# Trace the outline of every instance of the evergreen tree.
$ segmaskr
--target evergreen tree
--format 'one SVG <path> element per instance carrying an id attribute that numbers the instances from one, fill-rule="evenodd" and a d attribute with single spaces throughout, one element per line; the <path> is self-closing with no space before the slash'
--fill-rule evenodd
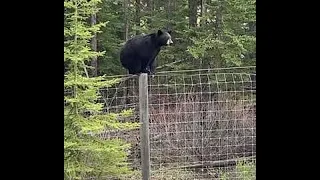
<path id="1" fill-rule="evenodd" d="M 81 179 L 85 177 L 94 176 L 96 177 L 108 175 L 118 176 L 130 172 L 126 162 L 127 160 L 127 150 L 130 145 L 119 139 L 113 139 L 103 140 L 96 135 L 106 130 L 137 128 L 138 124 L 132 123 L 121 123 L 117 119 L 130 116 L 132 112 L 129 109 L 118 114 L 112 113 L 107 114 L 102 112 L 103 104 L 98 101 L 100 97 L 99 89 L 119 82 L 119 79 L 106 80 L 104 76 L 88 77 L 87 68 L 92 68 L 86 65 L 95 57 L 102 56 L 104 52 L 96 52 L 91 49 L 90 41 L 95 33 L 100 33 L 99 29 L 107 24 L 104 23 L 91 24 L 89 20 L 91 16 L 99 11 L 98 5 L 102 0 L 65 0 L 64 4 L 65 10 L 65 23 L 64 34 L 65 38 L 64 47 L 64 59 L 67 70 L 64 81 L 65 91 L 64 142 L 64 171 L 65 179 Z"/>

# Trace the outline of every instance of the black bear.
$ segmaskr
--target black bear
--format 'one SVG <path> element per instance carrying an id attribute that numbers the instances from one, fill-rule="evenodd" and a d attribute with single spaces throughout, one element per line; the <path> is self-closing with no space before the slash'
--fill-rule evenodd
<path id="1" fill-rule="evenodd" d="M 127 69 L 130 75 L 131 74 L 148 73 L 149 75 L 155 73 L 155 59 L 159 52 L 161 47 L 169 45 L 173 43 L 171 39 L 171 31 L 158 30 L 157 32 L 145 35 L 138 35 L 128 40 L 125 44 L 120 53 L 120 60 L 123 67 Z"/>

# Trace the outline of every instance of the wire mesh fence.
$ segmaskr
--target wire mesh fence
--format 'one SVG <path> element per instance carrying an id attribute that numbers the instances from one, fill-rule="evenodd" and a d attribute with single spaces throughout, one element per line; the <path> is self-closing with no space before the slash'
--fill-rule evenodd
<path id="1" fill-rule="evenodd" d="M 150 81 L 150 132 L 151 158 L 153 175 L 165 178 L 167 172 L 173 169 L 175 170 L 174 175 L 179 170 L 185 174 L 187 171 L 187 176 L 180 179 L 208 179 L 221 178 L 224 176 L 230 177 L 227 179 L 240 177 L 239 173 L 235 167 L 237 160 L 241 159 L 255 160 L 255 100 L 253 74 L 241 72 L 228 72 L 228 68 L 224 71 L 220 70 L 219 72 L 212 70 L 201 70 L 171 73 L 165 73 L 157 75 Z M 251 177 L 254 178 L 254 166 L 251 166 Z"/>
<path id="2" fill-rule="evenodd" d="M 151 180 L 166 179 L 255 179 L 256 132 L 255 91 L 255 67 L 242 67 L 240 68 L 209 69 L 169 72 L 160 72 L 155 75 L 148 77 L 148 83 L 149 131 L 151 175 Z M 112 87 L 101 89 L 102 101 L 105 105 L 104 112 L 119 112 L 125 109 L 134 109 L 134 115 L 122 121 L 128 121 L 139 122 L 139 91 L 138 76 L 133 76 Z M 124 131 L 108 131 L 100 134 L 101 138 L 121 137 L 132 144 L 129 159 L 131 166 L 138 173 L 122 179 L 141 179 L 141 148 L 140 129 Z"/>

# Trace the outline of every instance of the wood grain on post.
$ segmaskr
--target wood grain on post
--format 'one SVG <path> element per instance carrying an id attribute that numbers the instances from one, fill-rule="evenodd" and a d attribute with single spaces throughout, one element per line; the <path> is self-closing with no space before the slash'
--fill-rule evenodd
<path id="1" fill-rule="evenodd" d="M 139 103 L 140 109 L 139 107 L 140 115 L 140 121 L 141 125 L 140 129 L 141 145 L 141 152 L 142 170 L 142 174 L 143 180 L 150 180 L 150 156 L 149 125 L 149 120 L 148 99 L 148 76 L 146 73 L 142 73 L 139 77 Z"/>

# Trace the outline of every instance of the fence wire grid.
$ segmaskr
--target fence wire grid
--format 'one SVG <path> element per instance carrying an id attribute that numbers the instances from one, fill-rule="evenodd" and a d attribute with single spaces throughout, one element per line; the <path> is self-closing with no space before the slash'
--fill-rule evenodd
<path id="1" fill-rule="evenodd" d="M 255 67 L 240 67 L 242 68 L 206 69 L 183 71 L 160 72 L 148 77 L 149 125 L 151 176 L 151 180 L 174 179 L 188 180 L 195 179 L 199 180 L 212 179 L 256 179 L 255 172 L 256 138 L 256 99 L 255 92 L 256 82 Z M 139 122 L 139 85 L 137 76 L 133 76 L 126 80 L 107 89 L 101 89 L 102 101 L 105 105 L 105 112 L 118 112 L 130 108 L 134 109 L 134 115 L 125 121 Z M 119 137 L 131 143 L 132 147 L 130 151 L 129 160 L 132 168 L 137 172 L 133 175 L 121 179 L 141 179 L 140 129 L 127 131 L 107 132 L 99 134 L 103 138 Z"/>

